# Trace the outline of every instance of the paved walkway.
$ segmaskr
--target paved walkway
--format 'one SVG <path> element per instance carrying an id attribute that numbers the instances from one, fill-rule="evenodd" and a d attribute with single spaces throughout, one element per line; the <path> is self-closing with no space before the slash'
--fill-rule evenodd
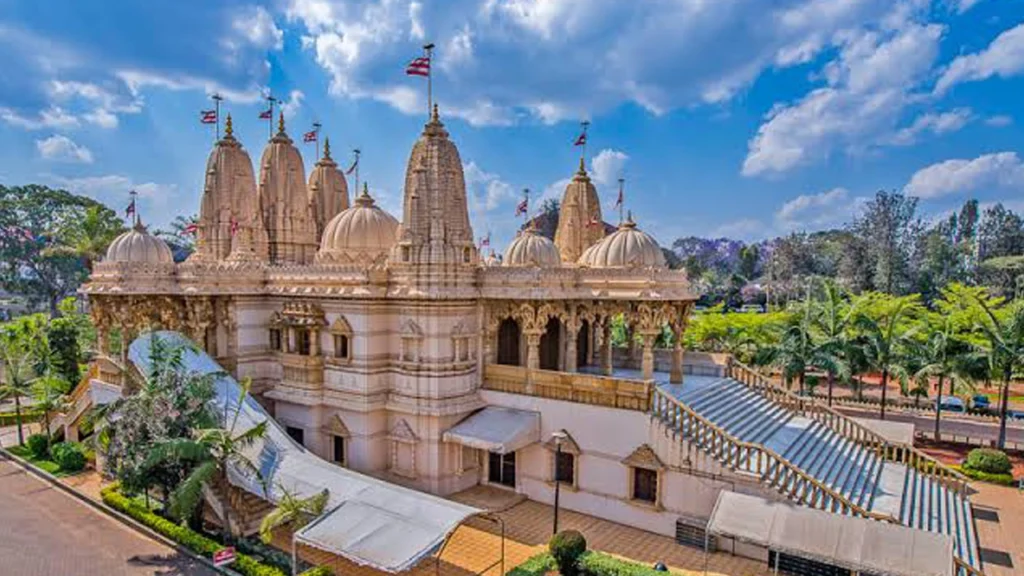
<path id="1" fill-rule="evenodd" d="M 146 537 L 63 493 L 8 461 L 0 460 L 0 573 L 23 576 L 215 576 L 214 572 L 176 551 Z"/>
<path id="2" fill-rule="evenodd" d="M 970 484 L 976 492 L 971 499 L 974 506 L 976 524 L 982 550 L 983 568 L 987 576 L 1010 576 L 1024 573 L 1024 503 L 1024 494 L 1015 489 L 976 481 Z"/>

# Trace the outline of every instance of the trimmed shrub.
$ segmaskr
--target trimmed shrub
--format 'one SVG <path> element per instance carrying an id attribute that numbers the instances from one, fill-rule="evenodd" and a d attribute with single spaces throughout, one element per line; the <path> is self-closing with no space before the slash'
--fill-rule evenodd
<path id="1" fill-rule="evenodd" d="M 990 474 L 1010 474 L 1012 471 L 1012 465 L 1008 456 L 1002 451 L 991 449 L 984 449 L 981 448 L 973 450 L 969 453 L 965 462 L 963 468 Z"/>
<path id="2" fill-rule="evenodd" d="M 188 528 L 160 516 L 121 494 L 116 484 L 101 490 L 101 496 L 104 503 L 165 536 L 181 544 L 199 555 L 209 558 L 216 552 L 226 547 L 213 540 L 199 534 Z M 260 563 L 251 557 L 241 553 L 236 553 L 236 559 L 230 569 L 245 576 L 286 576 L 281 570 Z"/>
<path id="3" fill-rule="evenodd" d="M 1016 482 L 1012 474 L 996 474 L 988 473 L 961 466 L 957 469 L 970 479 L 1008 486 L 1017 486 Z"/>
<path id="4" fill-rule="evenodd" d="M 73 442 L 63 442 L 51 446 L 51 456 L 54 462 L 59 466 L 62 471 L 69 472 L 76 472 L 81 470 L 85 467 L 86 459 L 84 451 L 80 444 Z"/>
<path id="5" fill-rule="evenodd" d="M 580 570 L 585 574 L 597 576 L 665 576 L 665 572 L 658 571 L 649 566 L 622 560 L 603 554 L 592 552 L 587 552 L 581 556 L 578 563 Z"/>
<path id="6" fill-rule="evenodd" d="M 48 448 L 48 439 L 46 435 L 42 434 L 31 434 L 26 440 L 26 444 L 31 454 L 37 458 L 43 458 L 48 456 L 47 452 Z"/>
<path id="7" fill-rule="evenodd" d="M 43 415 L 41 411 L 22 409 L 21 414 L 21 422 L 24 424 L 41 421 L 43 419 Z M 0 412 L 0 427 L 13 426 L 17 425 L 17 414 L 14 410 L 6 412 Z"/>
<path id="8" fill-rule="evenodd" d="M 578 572 L 577 562 L 582 554 L 586 552 L 587 546 L 586 540 L 580 532 L 573 530 L 566 530 L 554 535 L 549 542 L 549 550 L 557 565 L 562 576 L 576 576 Z"/>
<path id="9" fill-rule="evenodd" d="M 550 571 L 555 569 L 556 565 L 554 560 L 550 554 L 545 552 L 531 557 L 508 572 L 508 576 L 544 576 Z"/>

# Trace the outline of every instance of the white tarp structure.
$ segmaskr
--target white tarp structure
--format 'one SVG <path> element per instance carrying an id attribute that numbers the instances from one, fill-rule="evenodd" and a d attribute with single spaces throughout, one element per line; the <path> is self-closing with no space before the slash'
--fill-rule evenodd
<path id="1" fill-rule="evenodd" d="M 441 546 L 449 534 L 470 516 L 481 513 L 478 509 L 389 483 L 328 463 L 292 440 L 255 400 L 247 396 L 240 409 L 234 431 L 239 434 L 265 420 L 269 420 L 266 437 L 246 455 L 259 466 L 264 481 L 229 468 L 229 479 L 233 485 L 274 502 L 278 502 L 285 491 L 303 497 L 311 496 L 327 489 L 329 494 L 328 512 L 296 535 L 296 540 L 359 564 L 391 573 L 401 572 L 412 567 Z M 155 336 L 173 344 L 183 344 L 191 347 L 184 355 L 185 368 L 200 374 L 218 374 L 215 383 L 217 412 L 233 418 L 242 388 L 209 355 L 191 348 L 194 344 L 177 332 L 158 332 Z M 145 335 L 134 341 L 129 350 L 129 358 L 144 375 L 148 372 L 151 342 L 150 335 Z"/>
<path id="2" fill-rule="evenodd" d="M 707 530 L 709 534 L 755 545 L 786 554 L 880 576 L 950 576 L 954 575 L 953 542 L 950 536 L 862 518 L 842 515 L 722 490 L 712 512 Z"/>
<path id="3" fill-rule="evenodd" d="M 443 441 L 460 444 L 465 446 L 503 454 L 511 453 L 540 440 L 540 413 L 493 406 L 484 408 L 465 419 L 443 434 Z"/>

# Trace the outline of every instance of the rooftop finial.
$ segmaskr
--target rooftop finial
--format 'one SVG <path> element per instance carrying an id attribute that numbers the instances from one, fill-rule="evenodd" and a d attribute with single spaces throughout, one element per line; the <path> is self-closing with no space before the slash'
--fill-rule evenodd
<path id="1" fill-rule="evenodd" d="M 330 159 L 330 152 L 329 137 L 325 137 L 324 142 L 323 158 L 326 159 Z"/>
<path id="2" fill-rule="evenodd" d="M 361 206 L 372 206 L 374 202 L 373 198 L 369 195 L 368 190 L 368 186 L 366 182 L 363 182 L 363 189 L 359 196 L 355 200 L 355 204 Z"/>
<path id="3" fill-rule="evenodd" d="M 585 160 L 581 155 L 579 162 L 578 174 L 585 175 L 586 173 L 585 164 Z"/>
<path id="4" fill-rule="evenodd" d="M 233 126 L 231 114 L 229 113 L 226 118 L 225 131 L 225 139 L 233 139 Z"/>
<path id="5" fill-rule="evenodd" d="M 435 123 L 439 123 L 440 122 L 439 115 L 439 111 L 437 103 L 433 104 L 432 112 L 431 121 Z"/>
<path id="6" fill-rule="evenodd" d="M 280 134 L 284 134 L 285 132 L 285 124 L 283 115 L 283 111 L 279 113 L 279 117 L 278 128 Z"/>

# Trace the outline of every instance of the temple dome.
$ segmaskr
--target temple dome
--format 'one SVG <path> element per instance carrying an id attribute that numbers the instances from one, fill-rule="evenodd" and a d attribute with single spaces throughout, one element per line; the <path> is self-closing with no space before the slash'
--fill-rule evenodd
<path id="1" fill-rule="evenodd" d="M 578 261 L 586 249 L 598 243 L 605 235 L 599 197 L 596 188 L 587 174 L 584 162 L 581 157 L 578 170 L 567 185 L 561 200 L 556 231 L 554 237 L 554 242 L 560 253 L 562 260 L 569 263 Z"/>
<path id="2" fill-rule="evenodd" d="M 620 225 L 619 229 L 585 251 L 579 259 L 579 265 L 594 268 L 664 268 L 666 264 L 661 248 L 653 237 L 638 229 L 630 215 L 625 222 Z"/>
<path id="3" fill-rule="evenodd" d="M 322 238 L 327 223 L 335 216 L 349 207 L 348 187 L 346 179 L 331 156 L 329 139 L 325 138 L 323 155 L 316 163 L 310 174 L 308 187 L 309 193 L 309 202 L 317 230 L 317 238 Z"/>
<path id="4" fill-rule="evenodd" d="M 115 238 L 108 248 L 104 262 L 124 262 L 158 264 L 173 264 L 173 256 L 169 247 L 165 242 L 150 234 L 141 223 L 136 223 L 133 229 L 126 232 Z"/>
<path id="5" fill-rule="evenodd" d="M 363 192 L 355 200 L 353 206 L 339 213 L 326 225 L 316 260 L 323 263 L 337 262 L 344 263 L 375 261 L 385 256 L 395 243 L 399 224 L 397 219 L 376 205 L 364 184 Z"/>
<path id="6" fill-rule="evenodd" d="M 519 233 L 506 250 L 503 261 L 503 265 L 509 267 L 556 267 L 561 265 L 560 253 L 554 243 L 547 238 L 538 234 L 531 228 L 527 228 Z"/>

